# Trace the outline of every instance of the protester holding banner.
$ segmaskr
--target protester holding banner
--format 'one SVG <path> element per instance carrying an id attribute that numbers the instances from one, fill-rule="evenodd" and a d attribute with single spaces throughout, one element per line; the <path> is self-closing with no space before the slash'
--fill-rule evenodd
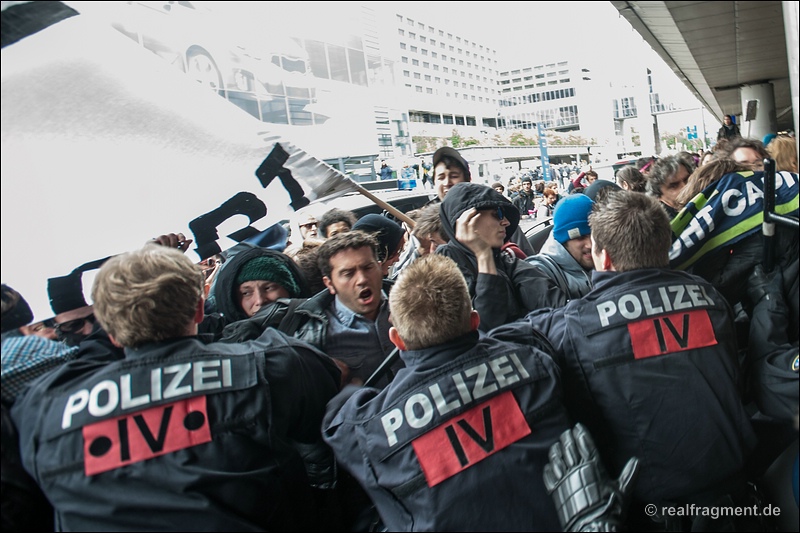
<path id="1" fill-rule="evenodd" d="M 764 260 L 762 227 L 763 217 L 764 173 L 739 170 L 731 173 L 727 170 L 742 167 L 720 160 L 703 166 L 695 179 L 699 182 L 708 181 L 709 185 L 690 200 L 672 221 L 673 242 L 670 254 L 670 263 L 673 268 L 689 271 L 711 282 L 733 306 L 740 302 L 746 292 L 747 280 L 754 266 Z M 798 175 L 787 172 L 777 172 L 775 177 L 776 213 L 798 217 Z M 800 246 L 796 229 L 776 225 L 774 236 L 775 264 L 781 268 L 797 257 Z M 797 295 L 787 294 L 791 302 L 797 300 Z M 785 280 L 788 288 L 792 280 Z"/>
<path id="2" fill-rule="evenodd" d="M 700 193 L 725 175 L 730 173 L 747 171 L 749 168 L 729 158 L 721 158 L 709 162 L 697 168 L 690 176 L 685 187 L 680 191 L 675 200 L 676 207 L 681 210 Z"/>
<path id="3" fill-rule="evenodd" d="M 112 258 L 99 271 L 92 292 L 96 316 L 114 342 L 125 347 L 125 360 L 108 363 L 81 361 L 67 363 L 36 382 L 11 410 L 21 438 L 23 462 L 55 508 L 57 528 L 69 530 L 321 530 L 328 517 L 319 517 L 301 450 L 316 444 L 325 448 L 319 430 L 325 404 L 338 390 L 339 372 L 323 353 L 270 328 L 254 341 L 238 344 L 204 344 L 196 329 L 203 316 L 203 277 L 198 266 L 177 250 L 149 244 L 142 249 Z"/>
<path id="4" fill-rule="evenodd" d="M 723 156 L 730 158 L 740 163 L 754 171 L 764 171 L 764 160 L 770 157 L 769 153 L 760 140 L 749 138 L 737 137 L 732 139 L 724 145 L 724 149 Z"/>

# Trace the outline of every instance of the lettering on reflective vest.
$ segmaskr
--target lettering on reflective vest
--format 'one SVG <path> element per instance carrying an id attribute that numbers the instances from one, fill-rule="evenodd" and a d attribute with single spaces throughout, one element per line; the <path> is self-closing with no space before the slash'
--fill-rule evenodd
<path id="1" fill-rule="evenodd" d="M 707 310 L 694 310 L 689 312 L 671 314 L 654 318 L 650 318 L 628 324 L 628 331 L 630 336 L 635 360 L 639 359 L 715 345 L 717 341 Z"/>
<path id="2" fill-rule="evenodd" d="M 472 466 L 530 434 L 531 430 L 512 392 L 508 391 L 470 409 L 459 416 L 450 419 L 414 440 L 412 445 L 427 481 L 428 486 L 432 487 Z"/>
<path id="3" fill-rule="evenodd" d="M 155 407 L 124 416 L 105 420 L 83 427 L 85 476 L 90 476 L 212 441 L 207 411 L 206 396 L 198 396 Z"/>

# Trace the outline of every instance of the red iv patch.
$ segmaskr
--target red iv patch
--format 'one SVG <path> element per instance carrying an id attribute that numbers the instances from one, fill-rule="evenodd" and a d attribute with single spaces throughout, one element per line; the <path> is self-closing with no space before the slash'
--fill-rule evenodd
<path id="1" fill-rule="evenodd" d="M 640 359 L 715 345 L 717 341 L 707 310 L 694 310 L 686 312 L 646 319 L 628 324 L 628 329 L 635 359 Z"/>
<path id="2" fill-rule="evenodd" d="M 152 408 L 132 414 L 103 421 L 83 427 L 85 475 L 89 476 L 212 441 L 207 413 L 206 396 L 199 396 Z"/>
<path id="3" fill-rule="evenodd" d="M 432 487 L 468 468 L 530 434 L 531 430 L 512 392 L 508 391 L 472 408 L 456 418 L 448 419 L 444 425 L 440 425 L 415 440 L 412 444 L 429 486 Z"/>

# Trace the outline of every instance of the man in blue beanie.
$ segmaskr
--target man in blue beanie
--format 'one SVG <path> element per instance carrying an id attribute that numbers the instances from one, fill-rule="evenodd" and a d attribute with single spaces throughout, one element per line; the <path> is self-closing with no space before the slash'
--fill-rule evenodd
<path id="1" fill-rule="evenodd" d="M 594 204 L 591 198 L 583 194 L 574 194 L 564 198 L 556 204 L 553 220 L 554 224 L 552 232 L 544 244 L 539 254 L 530 257 L 526 260 L 535 266 L 551 279 L 561 290 L 568 300 L 579 298 L 591 290 L 591 273 L 594 268 L 592 256 L 591 231 L 588 220 Z"/>

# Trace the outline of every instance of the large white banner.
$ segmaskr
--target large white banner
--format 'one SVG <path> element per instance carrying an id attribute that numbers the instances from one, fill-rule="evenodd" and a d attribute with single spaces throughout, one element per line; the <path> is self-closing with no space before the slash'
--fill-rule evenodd
<path id="1" fill-rule="evenodd" d="M 264 125 L 113 30 L 79 15 L 60 22 L 2 49 L 2 154 L 2 281 L 20 292 L 30 304 L 38 321 L 53 316 L 46 291 L 48 278 L 66 275 L 83 263 L 137 248 L 149 239 L 165 233 L 181 232 L 195 241 L 188 253 L 196 262 L 265 229 L 316 199 L 357 189 L 351 180 L 285 139 L 271 134 Z M 84 291 L 89 302 L 91 284 L 84 276 Z"/>

